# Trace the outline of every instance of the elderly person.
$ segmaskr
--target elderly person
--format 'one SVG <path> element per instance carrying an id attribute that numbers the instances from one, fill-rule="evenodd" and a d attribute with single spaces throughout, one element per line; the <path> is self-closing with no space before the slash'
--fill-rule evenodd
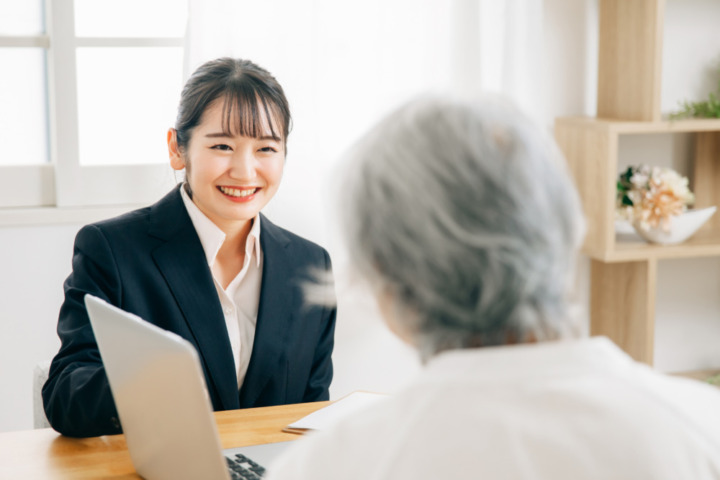
<path id="1" fill-rule="evenodd" d="M 406 105 L 376 126 L 359 145 L 344 191 L 348 202 L 344 211 L 345 230 L 354 265 L 372 287 L 388 327 L 418 350 L 426 365 L 423 373 L 407 388 L 329 430 L 310 434 L 275 464 L 268 479 L 446 479 L 450 478 L 635 479 L 720 479 L 720 390 L 696 381 L 666 377 L 628 357 L 606 338 L 581 338 L 567 298 L 583 224 L 579 199 L 558 152 L 545 135 L 510 107 L 497 103 L 469 104 L 441 99 L 423 99 Z"/>

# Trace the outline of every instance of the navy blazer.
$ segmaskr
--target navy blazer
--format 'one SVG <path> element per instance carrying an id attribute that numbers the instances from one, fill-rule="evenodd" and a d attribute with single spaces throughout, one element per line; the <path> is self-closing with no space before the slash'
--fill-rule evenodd
<path id="1" fill-rule="evenodd" d="M 304 304 L 301 288 L 315 269 L 330 270 L 330 258 L 324 249 L 275 225 L 262 216 L 260 242 L 263 253 L 262 281 L 253 350 L 244 382 L 239 392 L 230 343 L 221 306 L 200 240 L 183 203 L 178 187 L 155 204 L 118 217 L 83 227 L 76 236 L 72 263 L 73 271 L 64 283 L 65 299 L 60 311 L 57 331 L 61 341 L 60 350 L 53 360 L 42 393 L 46 415 L 53 428 L 68 436 L 92 436 L 121 433 L 115 406 L 84 304 L 84 294 L 91 293 L 162 328 L 176 333 L 192 343 L 198 352 L 213 407 L 215 411 L 326 400 L 332 376 L 331 357 L 336 314 L 335 309 Z"/>

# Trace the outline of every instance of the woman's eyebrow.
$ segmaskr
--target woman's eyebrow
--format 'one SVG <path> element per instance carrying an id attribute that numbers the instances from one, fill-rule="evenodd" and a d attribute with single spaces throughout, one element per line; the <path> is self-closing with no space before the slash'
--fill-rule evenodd
<path id="1" fill-rule="evenodd" d="M 229 133 L 219 132 L 212 132 L 205 134 L 205 138 L 231 138 L 235 135 Z M 270 140 L 278 142 L 283 141 L 279 137 L 272 135 L 261 135 L 263 136 L 252 137 L 258 140 Z"/>
<path id="2" fill-rule="evenodd" d="M 230 138 L 231 136 L 230 134 L 223 132 L 211 132 L 211 133 L 204 134 L 206 138 Z"/>

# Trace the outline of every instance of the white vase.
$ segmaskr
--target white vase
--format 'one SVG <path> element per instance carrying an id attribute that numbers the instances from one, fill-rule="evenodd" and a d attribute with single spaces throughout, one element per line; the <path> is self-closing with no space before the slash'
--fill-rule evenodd
<path id="1" fill-rule="evenodd" d="M 692 236 L 716 211 L 716 206 L 706 208 L 689 210 L 679 215 L 672 217 L 670 227 L 666 232 L 661 226 L 655 227 L 651 227 L 646 229 L 641 226 L 639 222 L 633 222 L 633 226 L 638 235 L 649 242 L 666 245 L 671 245 L 683 242 Z"/>

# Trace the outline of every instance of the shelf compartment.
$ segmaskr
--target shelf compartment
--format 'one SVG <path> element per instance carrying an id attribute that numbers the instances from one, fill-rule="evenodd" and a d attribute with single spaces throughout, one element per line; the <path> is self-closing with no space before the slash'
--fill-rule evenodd
<path id="1" fill-rule="evenodd" d="M 720 119 L 697 119 L 670 121 L 644 122 L 583 117 L 558 118 L 555 124 L 555 138 L 564 154 L 582 201 L 588 229 L 582 251 L 592 258 L 606 262 L 622 262 L 652 259 L 720 256 L 720 213 L 716 213 L 700 231 L 689 240 L 679 245 L 665 246 L 648 244 L 642 241 L 618 241 L 615 234 L 615 182 L 618 172 L 618 149 L 620 137 L 626 135 L 679 133 L 695 133 L 695 154 L 693 160 L 693 188 L 696 198 L 695 207 L 700 208 L 713 205 L 720 206 L 720 189 L 715 187 L 720 184 Z"/>

